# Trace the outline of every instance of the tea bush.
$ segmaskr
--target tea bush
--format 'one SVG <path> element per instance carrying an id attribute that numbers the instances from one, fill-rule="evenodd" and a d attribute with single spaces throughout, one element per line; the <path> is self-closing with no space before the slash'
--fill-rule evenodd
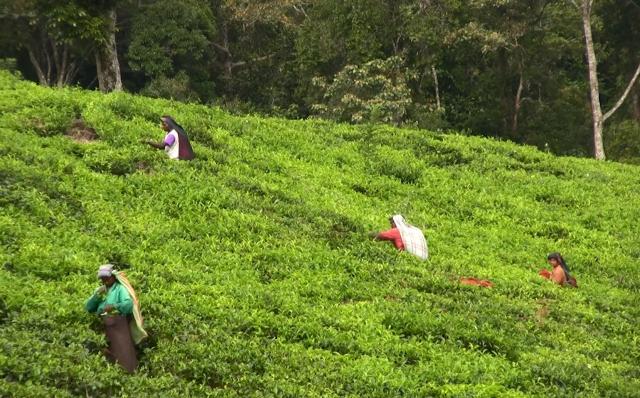
<path id="1" fill-rule="evenodd" d="M 528 147 L 482 138 L 372 125 L 352 126 L 317 120 L 296 121 L 227 114 L 219 109 L 117 93 L 107 95 L 74 89 L 45 89 L 0 72 L 0 314 L 0 397 L 132 396 L 291 397 L 381 397 L 398 396 L 471 397 L 590 396 L 633 397 L 640 391 L 640 348 L 638 344 L 640 233 L 640 174 L 636 166 L 549 155 Z M 139 294 L 150 337 L 141 347 L 140 370 L 130 377 L 101 357 L 104 337 L 95 318 L 84 312 L 83 304 L 96 285 L 95 268 L 109 260 L 127 271 Z M 430 243 L 431 260 L 423 263 L 385 243 L 369 241 L 367 232 L 388 227 L 387 216 L 399 212 L 425 231 Z M 193 162 L 171 162 L 165 154 L 137 143 L 142 138 L 162 139 L 158 116 L 172 114 L 191 136 L 197 157 Z M 536 274 L 551 250 L 564 253 L 581 287 L 561 290 Z M 100 140 L 81 144 L 62 134 L 78 112 L 97 132 Z M 492 290 L 458 285 L 459 276 L 487 278 L 496 284 Z"/>

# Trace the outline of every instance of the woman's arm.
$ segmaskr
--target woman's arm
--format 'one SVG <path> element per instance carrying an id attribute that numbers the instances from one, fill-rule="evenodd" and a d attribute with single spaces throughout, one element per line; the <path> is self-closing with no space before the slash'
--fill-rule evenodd
<path id="1" fill-rule="evenodd" d="M 99 292 L 102 287 L 101 287 L 97 289 L 96 290 L 93 295 L 89 298 L 85 304 L 85 308 L 88 312 L 93 313 L 95 313 L 102 302 L 103 300 Z"/>
<path id="2" fill-rule="evenodd" d="M 131 314 L 133 309 L 133 302 L 126 288 L 119 283 L 118 289 L 117 302 L 112 305 L 115 307 L 120 314 L 127 315 Z"/>
<path id="3" fill-rule="evenodd" d="M 155 142 L 151 140 L 147 140 L 142 142 L 145 143 L 157 149 L 164 149 L 165 147 L 165 143 L 163 142 Z"/>
<path id="4" fill-rule="evenodd" d="M 376 240 L 388 240 L 392 241 L 399 238 L 399 233 L 397 229 L 389 229 L 391 230 L 383 231 L 379 232 L 375 237 Z"/>

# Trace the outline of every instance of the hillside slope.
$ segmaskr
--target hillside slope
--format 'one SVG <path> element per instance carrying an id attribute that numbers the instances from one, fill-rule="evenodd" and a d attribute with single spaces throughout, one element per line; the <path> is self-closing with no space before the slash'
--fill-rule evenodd
<path id="1" fill-rule="evenodd" d="M 634 166 L 555 157 L 530 148 L 487 139 L 381 126 L 348 126 L 319 121 L 291 121 L 250 116 L 233 116 L 216 109 L 128 95 L 42 88 L 1 73 L 0 78 L 0 374 L 0 396 L 168 396 L 273 397 L 340 396 L 362 397 L 419 396 L 639 396 L 640 240 L 640 169 Z M 95 318 L 83 312 L 83 303 L 97 285 L 95 269 L 109 260 L 126 269 L 139 295 L 151 338 L 144 344 L 140 371 L 131 377 L 106 364 L 100 353 L 104 340 Z M 399 212 L 425 231 L 430 245 L 431 259 L 423 263 L 383 242 L 370 242 L 365 233 L 387 227 L 387 216 Z M 146 137 L 162 138 L 157 118 L 164 113 L 174 116 L 191 136 L 198 159 L 179 163 L 137 142 Z M 580 284 L 579 289 L 560 289 L 536 275 L 551 250 L 563 252 Z M 99 142 L 78 143 L 62 135 L 78 111 L 100 136 Z M 493 290 L 458 285 L 459 276 L 486 277 L 495 283 Z"/>

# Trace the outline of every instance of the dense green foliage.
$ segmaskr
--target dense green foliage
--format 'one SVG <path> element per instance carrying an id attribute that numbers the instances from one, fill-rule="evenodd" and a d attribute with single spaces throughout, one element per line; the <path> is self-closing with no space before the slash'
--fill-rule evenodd
<path id="1" fill-rule="evenodd" d="M 372 122 L 382 122 L 397 125 L 406 120 L 408 111 L 411 104 L 411 94 L 401 73 L 401 58 L 393 57 L 386 60 L 376 60 L 368 62 L 361 68 L 354 66 L 348 66 L 338 74 L 330 85 L 322 78 L 315 79 L 314 83 L 322 91 L 322 99 L 311 108 L 320 116 L 335 120 L 359 123 L 364 120 Z"/>
<path id="2" fill-rule="evenodd" d="M 548 149 L 554 153 L 589 156 L 594 150 L 582 23 L 579 10 L 568 0 L 266 0 L 255 1 L 237 0 L 114 0 L 96 1 L 0 0 L 0 58 L 14 58 L 24 77 L 49 85 L 75 85 L 93 89 L 97 84 L 94 52 L 107 42 L 109 9 L 117 15 L 117 54 L 125 90 L 150 96 L 220 105 L 234 112 L 254 112 L 300 119 L 314 115 L 357 123 L 388 121 L 434 130 L 450 128 L 478 135 L 491 136 Z M 619 98 L 640 61 L 640 5 L 632 0 L 597 0 L 591 16 L 603 108 L 608 111 Z M 612 147 L 611 159 L 638 163 L 637 134 L 627 134 L 640 125 L 640 84 L 636 83 L 624 104 L 604 126 Z M 391 82 L 375 84 L 374 79 L 383 76 Z"/>
<path id="3" fill-rule="evenodd" d="M 117 93 L 107 95 L 75 89 L 46 89 L 2 73 L 0 79 L 0 397 L 188 396 L 257 397 L 349 396 L 354 397 L 426 396 L 457 397 L 638 396 L 640 381 L 638 333 L 640 274 L 640 202 L 638 166 L 557 157 L 533 149 L 490 139 L 374 125 L 351 126 L 316 120 L 302 121 L 230 115 L 218 109 Z M 106 362 L 99 352 L 104 340 L 95 318 L 83 311 L 83 304 L 97 284 L 95 270 L 109 260 L 127 271 L 137 290 L 151 338 L 143 345 L 140 371 L 131 377 Z M 427 233 L 432 258 L 424 263 L 384 242 L 371 242 L 365 233 L 387 227 L 387 216 L 398 211 Z M 137 143 L 140 138 L 161 137 L 158 116 L 171 113 L 189 132 L 198 158 L 191 162 L 170 161 L 165 154 Z M 557 250 L 564 253 L 581 287 L 563 290 L 536 275 L 548 252 Z M 82 144 L 62 135 L 78 111 L 98 133 L 101 140 Z M 486 290 L 457 284 L 458 276 L 489 278 L 496 286 Z"/>

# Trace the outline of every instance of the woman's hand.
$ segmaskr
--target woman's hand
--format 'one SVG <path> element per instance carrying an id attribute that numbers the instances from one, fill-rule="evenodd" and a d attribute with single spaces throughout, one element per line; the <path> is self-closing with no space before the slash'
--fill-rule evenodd
<path id="1" fill-rule="evenodd" d="M 164 142 L 155 142 L 152 140 L 148 139 L 146 140 L 140 140 L 141 143 L 146 144 L 147 144 L 152 147 L 158 149 L 164 149 L 165 147 L 165 146 Z"/>
<path id="2" fill-rule="evenodd" d="M 104 307 L 104 312 L 108 313 L 112 312 L 115 308 L 114 306 L 109 304 Z"/>

